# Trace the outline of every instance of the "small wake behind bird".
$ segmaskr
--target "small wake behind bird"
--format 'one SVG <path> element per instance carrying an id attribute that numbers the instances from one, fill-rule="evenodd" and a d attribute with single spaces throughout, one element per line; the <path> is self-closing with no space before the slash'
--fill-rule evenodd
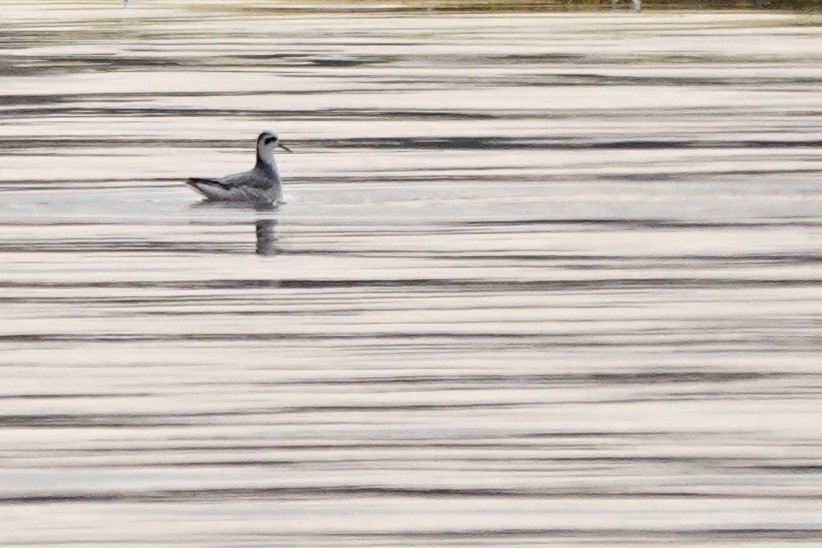
<path id="1" fill-rule="evenodd" d="M 256 146 L 256 163 L 253 169 L 242 173 L 234 174 L 218 178 L 189 178 L 186 183 L 208 200 L 238 202 L 275 204 L 283 201 L 281 180 L 275 161 L 275 149 L 279 147 L 291 153 L 291 150 L 280 142 L 278 136 L 271 132 L 265 131 L 258 136 Z"/>

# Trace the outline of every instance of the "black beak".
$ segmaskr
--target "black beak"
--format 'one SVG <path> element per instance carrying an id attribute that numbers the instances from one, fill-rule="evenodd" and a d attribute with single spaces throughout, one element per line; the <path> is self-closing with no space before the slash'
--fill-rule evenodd
<path id="1" fill-rule="evenodd" d="M 279 147 L 284 149 L 285 150 L 290 153 L 294 152 L 286 146 L 280 142 L 278 145 Z"/>

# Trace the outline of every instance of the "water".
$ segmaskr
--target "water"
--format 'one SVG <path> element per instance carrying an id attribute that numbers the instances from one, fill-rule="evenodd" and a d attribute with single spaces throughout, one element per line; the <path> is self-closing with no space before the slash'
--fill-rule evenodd
<path id="1" fill-rule="evenodd" d="M 820 30 L 784 14 L 603 14 L 452 16 L 286 12 L 262 3 L 143 2 L 131 10 L 112 3 L 12 2 L 0 23 L 0 431 L 0 543 L 15 544 L 262 546 L 551 545 L 581 543 L 817 544 L 822 538 L 820 459 L 822 280 Z M 182 179 L 247 170 L 258 131 L 276 129 L 296 154 L 279 156 L 288 204 L 275 211 L 201 204 Z"/>

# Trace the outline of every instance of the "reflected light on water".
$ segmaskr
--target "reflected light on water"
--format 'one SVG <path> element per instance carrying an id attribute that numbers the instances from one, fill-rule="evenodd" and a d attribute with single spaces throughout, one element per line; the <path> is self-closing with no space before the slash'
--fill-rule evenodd
<path id="1" fill-rule="evenodd" d="M 487 545 L 813 543 L 820 539 L 820 327 L 822 292 L 819 29 L 790 14 L 716 13 L 425 14 L 288 12 L 269 2 L 142 2 L 135 9 L 107 3 L 10 0 L 0 23 L 0 477 L 0 544 L 259 546 L 483 546 Z M 249 140 L 268 127 L 287 137 L 297 153 L 278 157 L 287 203 L 278 209 L 199 202 L 183 181 L 193 174 L 234 173 L 248 168 Z"/>

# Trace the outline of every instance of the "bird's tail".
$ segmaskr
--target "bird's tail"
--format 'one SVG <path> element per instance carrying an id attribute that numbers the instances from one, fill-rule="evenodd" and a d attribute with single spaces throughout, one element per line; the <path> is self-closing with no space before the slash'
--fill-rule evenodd
<path id="1" fill-rule="evenodd" d="M 213 198 L 227 190 L 227 185 L 218 181 L 212 179 L 198 178 L 189 178 L 185 183 L 190 186 L 199 193 L 208 198 Z"/>

